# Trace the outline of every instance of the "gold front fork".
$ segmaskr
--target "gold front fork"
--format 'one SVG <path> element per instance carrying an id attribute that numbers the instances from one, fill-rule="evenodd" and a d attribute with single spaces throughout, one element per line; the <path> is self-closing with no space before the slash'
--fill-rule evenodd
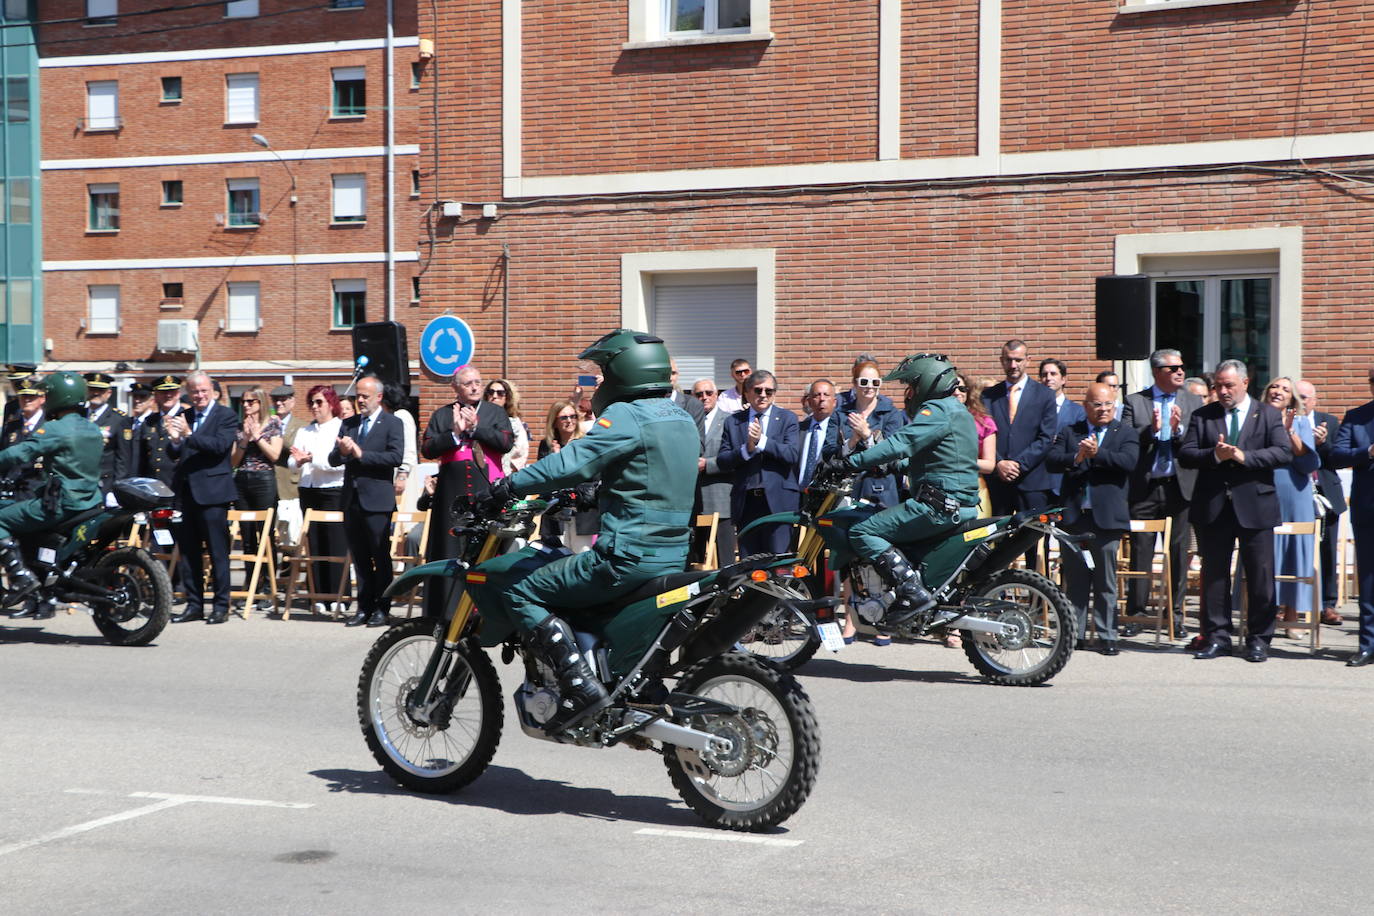
<path id="1" fill-rule="evenodd" d="M 798 549 L 798 555 L 804 565 L 813 572 L 818 569 L 820 557 L 824 547 L 824 542 L 817 529 L 813 527 L 805 527 L 802 532 Z M 836 494 L 827 492 L 812 518 L 818 519 L 833 508 L 837 500 Z"/>
<path id="2" fill-rule="evenodd" d="M 447 644 L 451 645 L 457 642 L 466 627 L 474 605 L 470 592 L 466 588 L 460 598 L 446 633 L 445 640 Z M 473 568 L 496 555 L 499 541 L 495 533 L 489 533 L 479 553 L 476 563 Z"/>

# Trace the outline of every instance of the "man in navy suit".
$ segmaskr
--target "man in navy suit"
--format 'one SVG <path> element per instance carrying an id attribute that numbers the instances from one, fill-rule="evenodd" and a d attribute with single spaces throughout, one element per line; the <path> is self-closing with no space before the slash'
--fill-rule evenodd
<path id="1" fill-rule="evenodd" d="M 1341 515 L 1348 509 L 1342 484 L 1337 473 L 1332 454 L 1340 423 L 1334 415 L 1317 410 L 1318 396 L 1316 388 L 1309 380 L 1299 380 L 1295 386 L 1295 390 L 1312 419 L 1316 451 L 1321 462 L 1316 479 L 1317 491 L 1330 505 L 1323 518 L 1322 539 L 1319 546 L 1322 575 L 1322 623 L 1339 627 L 1344 620 L 1336 609 L 1338 595 L 1336 553 L 1336 539 Z"/>
<path id="2" fill-rule="evenodd" d="M 1077 612 L 1077 638 L 1081 645 L 1086 636 L 1087 609 L 1091 591 L 1094 622 L 1103 655 L 1118 655 L 1116 625 L 1117 593 L 1117 554 L 1121 536 L 1129 529 L 1130 518 L 1127 497 L 1128 479 L 1138 460 L 1140 443 L 1131 430 L 1115 418 L 1116 401 L 1112 388 L 1103 382 L 1089 385 L 1083 402 L 1086 418 L 1061 430 L 1048 460 L 1050 468 L 1063 474 L 1062 500 L 1065 510 L 1065 526 L 1071 533 L 1091 536 L 1082 549 L 1091 554 L 1095 566 L 1090 570 L 1081 553 L 1070 549 L 1062 552 L 1068 595 Z"/>
<path id="3" fill-rule="evenodd" d="M 1349 507 L 1355 544 L 1359 585 L 1359 640 L 1357 653 L 1346 663 L 1350 667 L 1360 667 L 1374 663 L 1374 399 L 1346 413 L 1339 427 L 1331 454 L 1333 467 L 1352 467 L 1352 487 L 1349 499 Z M 1368 369 L 1368 381 L 1374 391 L 1374 365 Z"/>
<path id="4" fill-rule="evenodd" d="M 1063 389 L 1067 376 L 1067 366 L 1061 359 L 1047 358 L 1040 362 L 1038 372 L 1040 382 L 1051 391 L 1055 399 L 1056 419 L 1056 435 L 1064 429 L 1086 419 L 1085 411 L 1079 403 L 1068 398 Z M 1049 477 L 1051 490 L 1054 495 L 1052 501 L 1059 504 L 1062 484 L 1061 475 L 1050 469 Z"/>
<path id="5" fill-rule="evenodd" d="M 390 607 L 381 596 L 393 579 L 391 552 L 391 517 L 396 507 L 394 475 L 404 458 L 404 425 L 400 419 L 382 410 L 383 384 L 374 375 L 359 379 L 356 389 L 358 413 L 342 422 L 337 443 L 329 457 L 329 464 L 344 466 L 342 497 L 346 536 L 358 582 L 356 614 L 345 625 L 386 626 Z"/>
<path id="6" fill-rule="evenodd" d="M 182 613 L 172 618 L 174 623 L 205 619 L 212 625 L 227 621 L 230 598 L 228 507 L 237 497 L 230 460 L 240 424 L 233 411 L 215 402 L 213 380 L 205 372 L 193 372 L 184 382 L 192 407 L 164 420 L 168 456 L 176 460 L 172 484 L 182 516 L 178 542 L 183 560 L 182 573 L 188 603 Z M 203 613 L 204 573 L 204 549 L 208 546 L 214 591 L 211 615 L 206 619 Z"/>
<path id="7" fill-rule="evenodd" d="M 794 413 L 774 405 L 777 383 L 773 373 L 757 369 L 746 380 L 743 392 L 748 406 L 726 419 L 717 460 L 718 467 L 735 473 L 731 496 L 731 517 L 738 531 L 755 519 L 775 513 L 796 511 L 799 505 L 797 474 L 800 454 L 798 421 Z M 763 552 L 787 553 L 790 545 L 791 525 L 775 523 L 764 525 L 738 538 L 741 557 Z"/>
<path id="8" fill-rule="evenodd" d="M 809 386 L 804 400 L 811 412 L 799 422 L 800 460 L 798 478 L 799 487 L 804 489 L 817 469 L 826 461 L 840 454 L 844 440 L 840 422 L 836 417 L 837 398 L 833 382 L 827 379 L 817 379 Z"/>
<path id="9" fill-rule="evenodd" d="M 1042 509 L 1049 506 L 1052 496 L 1052 481 L 1044 463 L 1058 429 L 1058 412 L 1053 393 L 1046 387 L 1026 376 L 1027 347 L 1024 341 L 1014 338 L 1004 344 L 999 358 L 1007 380 L 983 390 L 982 397 L 985 407 L 997 425 L 996 467 L 988 482 L 994 515 L 1004 515 L 1025 509 Z"/>
<path id="10" fill-rule="evenodd" d="M 1213 386 L 1217 401 L 1194 410 L 1177 456 L 1182 466 L 1198 470 L 1189 514 L 1202 558 L 1202 642 L 1195 658 L 1210 659 L 1230 653 L 1233 634 L 1230 567 L 1233 548 L 1238 541 L 1247 589 L 1247 661 L 1265 662 L 1275 623 L 1274 546 L 1273 528 L 1281 524 L 1281 513 L 1274 485 L 1273 470 L 1292 461 L 1290 440 L 1278 410 L 1248 397 L 1248 370 L 1240 360 L 1223 360 L 1214 375 Z"/>

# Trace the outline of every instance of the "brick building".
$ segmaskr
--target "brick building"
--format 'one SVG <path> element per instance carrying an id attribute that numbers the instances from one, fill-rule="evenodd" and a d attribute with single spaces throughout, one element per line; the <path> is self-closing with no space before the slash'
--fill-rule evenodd
<path id="1" fill-rule="evenodd" d="M 724 383 L 728 359 L 743 355 L 778 372 L 788 407 L 815 375 L 844 376 L 854 353 L 872 351 L 886 366 L 916 349 L 942 349 L 974 373 L 995 374 L 997 347 L 1010 336 L 1027 338 L 1032 359 L 1053 355 L 1068 361 L 1072 396 L 1104 363 L 1094 357 L 1094 277 L 1143 271 L 1152 277 L 1153 345 L 1178 347 L 1194 373 L 1235 355 L 1249 361 L 1256 384 L 1278 373 L 1309 377 L 1321 386 L 1325 409 L 1338 410 L 1367 399 L 1365 342 L 1373 329 L 1374 43 L 1367 41 L 1374 0 L 871 0 L 842 4 L 800 0 L 584 0 L 572 16 L 566 5 L 523 0 L 439 0 L 419 8 L 419 35 L 434 40 L 439 70 L 437 111 L 423 111 L 422 135 L 435 137 L 435 197 L 463 202 L 462 217 L 435 223 L 422 312 L 465 316 L 476 332 L 478 365 L 525 383 L 531 426 L 577 372 L 571 355 L 599 332 L 621 325 L 650 327 L 667 337 L 687 383 L 705 373 Z"/>
<path id="2" fill-rule="evenodd" d="M 239 392 L 253 382 L 346 382 L 351 374 L 351 325 L 414 314 L 418 304 L 416 228 L 421 213 L 418 121 L 424 61 L 416 34 L 414 3 L 396 3 L 390 27 L 382 0 L 328 0 L 309 6 L 278 0 L 169 5 L 143 0 L 55 0 L 42 4 L 38 27 L 42 102 L 42 181 L 45 368 L 102 369 L 125 363 L 127 378 L 204 368 Z"/>

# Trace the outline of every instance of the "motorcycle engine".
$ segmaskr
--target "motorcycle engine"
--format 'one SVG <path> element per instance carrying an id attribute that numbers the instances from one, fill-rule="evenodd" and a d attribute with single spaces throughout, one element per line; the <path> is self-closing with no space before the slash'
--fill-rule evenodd
<path id="1" fill-rule="evenodd" d="M 856 597 L 851 603 L 854 611 L 860 619 L 871 625 L 878 623 L 883 618 L 886 608 L 886 603 L 881 597 L 869 595 L 862 597 Z"/>
<path id="2" fill-rule="evenodd" d="M 534 738 L 549 740 L 549 736 L 544 732 L 543 727 L 553 716 L 557 710 L 559 694 L 555 686 L 536 684 L 526 681 L 515 692 L 514 700 L 522 731 Z"/>

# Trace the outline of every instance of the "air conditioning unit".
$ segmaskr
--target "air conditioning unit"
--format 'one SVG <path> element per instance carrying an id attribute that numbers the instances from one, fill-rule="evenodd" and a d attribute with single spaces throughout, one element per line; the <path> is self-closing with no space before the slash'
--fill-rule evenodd
<path id="1" fill-rule="evenodd" d="M 196 352 L 198 348 L 198 334 L 197 321 L 179 319 L 177 320 L 159 320 L 158 325 L 158 351 L 166 353 L 187 352 Z"/>

